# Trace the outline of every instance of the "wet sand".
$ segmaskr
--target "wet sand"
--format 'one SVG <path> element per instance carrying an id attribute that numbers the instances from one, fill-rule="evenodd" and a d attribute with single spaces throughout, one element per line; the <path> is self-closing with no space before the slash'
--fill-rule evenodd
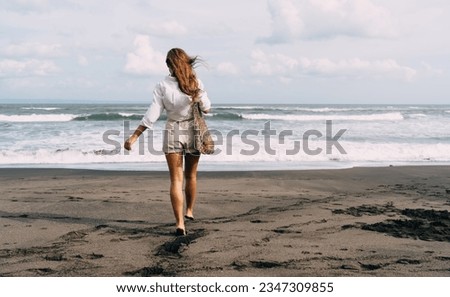
<path id="1" fill-rule="evenodd" d="M 188 236 L 176 237 L 168 190 L 169 181 L 167 172 L 142 172 L 53 169 L 0 169 L 0 276 L 450 276 L 450 167 L 444 166 L 359 168 L 337 170 L 277 171 L 255 172 L 200 172 L 195 220 L 187 222 Z"/>

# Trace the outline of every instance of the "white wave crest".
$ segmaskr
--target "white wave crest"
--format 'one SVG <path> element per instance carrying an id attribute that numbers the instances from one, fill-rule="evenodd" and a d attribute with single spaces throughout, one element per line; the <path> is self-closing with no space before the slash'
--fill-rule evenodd
<path id="1" fill-rule="evenodd" d="M 318 113 L 333 112 L 359 111 L 371 110 L 370 108 L 356 107 L 302 107 L 284 106 L 286 107 L 280 106 L 267 106 L 263 105 L 257 106 L 259 105 L 251 106 L 225 106 L 220 105 L 214 108 L 216 109 L 223 110 L 223 109 L 236 110 L 259 110 L 282 111 L 301 111 Z"/>
<path id="2" fill-rule="evenodd" d="M 0 113 L 0 122 L 65 122 L 70 121 L 77 117 L 77 115 L 69 114 L 56 114 L 46 115 L 42 114 L 20 115 L 1 115 Z"/>
<path id="3" fill-rule="evenodd" d="M 62 108 L 52 107 L 23 107 L 20 109 L 27 110 L 42 110 L 49 111 L 58 110 Z"/>
<path id="4" fill-rule="evenodd" d="M 410 118 L 417 119 L 422 118 L 426 118 L 427 116 L 427 115 L 419 113 L 417 114 L 409 114 L 408 117 Z"/>
<path id="5" fill-rule="evenodd" d="M 273 120 L 296 121 L 315 121 L 330 120 L 353 121 L 397 121 L 405 119 L 402 114 L 398 112 L 393 113 L 374 114 L 366 115 L 281 115 L 259 114 L 241 114 L 242 118 L 252 120 Z"/>
<path id="6" fill-rule="evenodd" d="M 138 114 L 132 113 L 127 113 L 119 112 L 118 114 L 123 117 L 128 117 L 135 116 Z"/>

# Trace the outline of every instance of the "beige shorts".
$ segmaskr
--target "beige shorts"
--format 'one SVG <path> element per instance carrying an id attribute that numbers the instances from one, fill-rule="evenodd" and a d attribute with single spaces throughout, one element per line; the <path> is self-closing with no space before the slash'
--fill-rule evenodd
<path id="1" fill-rule="evenodd" d="M 171 121 L 167 121 L 165 129 L 163 133 L 163 151 L 165 154 L 172 153 L 195 154 L 199 154 L 199 151 L 195 149 L 194 132 L 194 124 L 193 120 L 177 121 Z"/>

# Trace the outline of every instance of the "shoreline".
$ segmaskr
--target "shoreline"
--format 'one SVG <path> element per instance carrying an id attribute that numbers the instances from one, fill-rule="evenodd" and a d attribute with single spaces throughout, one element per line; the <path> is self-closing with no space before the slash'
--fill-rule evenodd
<path id="1" fill-rule="evenodd" d="M 221 173 L 254 172 L 270 172 L 274 173 L 281 172 L 291 172 L 314 171 L 329 171 L 359 169 L 365 169 L 369 170 L 371 169 L 396 168 L 429 168 L 450 167 L 450 165 L 446 162 L 438 163 L 434 164 L 420 164 L 414 163 L 410 165 L 408 164 L 379 164 L 371 166 L 363 165 L 337 167 L 315 167 L 293 168 L 274 169 L 271 167 L 265 167 L 273 169 L 254 169 L 232 170 L 208 170 L 200 167 L 200 166 L 205 164 L 200 163 L 199 168 L 198 173 L 216 173 L 223 174 Z M 70 166 L 64 167 L 54 166 L 34 166 L 34 164 L 26 164 L 22 167 L 13 166 L 7 167 L 10 165 L 0 166 L 0 175 L 6 175 L 5 171 L 59 171 L 78 171 L 95 172 L 130 173 L 163 173 L 168 172 L 167 165 L 165 162 L 160 164 L 163 169 L 153 170 L 129 169 L 122 169 L 118 168 L 108 169 L 101 169 L 94 167 L 91 168 L 87 167 Z"/>
<path id="2" fill-rule="evenodd" d="M 426 166 L 358 167 L 339 169 L 275 170 L 271 171 L 200 171 L 198 178 L 198 199 L 194 222 L 187 222 L 188 236 L 180 238 L 174 236 L 174 222 L 168 194 L 169 180 L 167 171 L 126 171 L 44 168 L 0 168 L 0 187 L 3 194 L 0 200 L 0 276 L 450 276 L 450 166 L 439 165 Z"/>
<path id="3" fill-rule="evenodd" d="M 435 167 L 450 166 L 450 162 L 444 161 L 428 162 L 430 161 L 421 162 L 417 161 L 413 162 L 361 162 L 339 161 L 333 162 L 329 161 L 301 162 L 261 162 L 257 161 L 253 162 L 212 162 L 208 160 L 201 159 L 198 170 L 200 172 L 244 172 L 248 171 L 252 172 L 265 171 L 275 172 L 282 171 L 327 170 L 339 170 L 357 168 L 362 168 L 413 167 Z M 150 161 L 146 162 L 116 163 L 90 163 L 56 164 L 0 164 L 0 171 L 3 170 L 19 169 L 24 170 L 80 170 L 130 172 L 165 172 L 168 170 L 165 160 L 160 162 L 154 162 Z"/>

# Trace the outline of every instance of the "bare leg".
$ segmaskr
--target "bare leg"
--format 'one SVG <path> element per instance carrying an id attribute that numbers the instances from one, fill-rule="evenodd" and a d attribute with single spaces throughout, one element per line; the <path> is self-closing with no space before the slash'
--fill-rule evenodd
<path id="1" fill-rule="evenodd" d="M 172 206 L 176 221 L 176 228 L 179 228 L 185 230 L 183 211 L 184 200 L 182 188 L 183 184 L 183 155 L 175 153 L 166 154 L 166 158 L 169 169 L 171 182 L 170 187 L 170 195 Z"/>
<path id="2" fill-rule="evenodd" d="M 193 217 L 193 210 L 195 203 L 196 199 L 197 185 L 197 169 L 200 156 L 190 154 L 186 154 L 185 159 L 185 179 L 186 183 L 185 187 L 186 201 L 186 216 Z"/>

